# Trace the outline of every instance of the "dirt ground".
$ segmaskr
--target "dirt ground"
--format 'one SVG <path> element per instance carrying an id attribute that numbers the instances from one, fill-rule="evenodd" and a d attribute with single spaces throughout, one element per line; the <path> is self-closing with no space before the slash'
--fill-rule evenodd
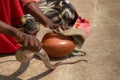
<path id="1" fill-rule="evenodd" d="M 120 0 L 71 0 L 71 1 L 76 8 L 76 9 L 79 13 L 79 15 L 83 18 L 85 18 L 90 21 L 91 25 L 91 33 L 90 35 L 85 42 L 81 50 L 86 52 L 88 54 L 84 56 L 83 56 L 67 58 L 63 59 L 70 61 L 80 59 L 85 59 L 89 61 L 87 62 L 82 61 L 76 64 L 62 65 L 58 67 L 53 71 L 48 70 L 44 65 L 42 61 L 37 58 L 32 59 L 30 62 L 22 64 L 16 61 L 11 61 L 16 59 L 14 55 L 4 56 L 0 56 L 0 80 L 120 80 L 120 32 L 119 34 L 120 30 Z M 51 62 L 53 63 L 58 61 L 60 60 L 55 60 Z M 3 62 L 6 61 L 8 62 Z"/>

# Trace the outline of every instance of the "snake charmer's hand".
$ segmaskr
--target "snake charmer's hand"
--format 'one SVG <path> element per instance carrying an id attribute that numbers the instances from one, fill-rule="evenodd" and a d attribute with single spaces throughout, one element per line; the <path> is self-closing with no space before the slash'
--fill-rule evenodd
<path id="1" fill-rule="evenodd" d="M 52 21 L 47 21 L 49 22 L 45 23 L 45 27 L 47 27 L 51 29 L 56 29 L 60 27 L 60 25 L 58 24 L 53 23 Z"/>
<path id="2" fill-rule="evenodd" d="M 70 28 L 68 25 L 61 25 L 61 29 L 64 30 L 66 30 Z"/>
<path id="3" fill-rule="evenodd" d="M 33 35 L 28 34 L 24 33 L 13 27 L 1 21 L 0 22 L 0 33 L 7 35 L 13 36 L 15 38 L 25 47 L 32 50 L 40 50 L 42 46 L 42 43 Z"/>
<path id="4" fill-rule="evenodd" d="M 52 21 L 48 21 L 45 25 L 47 27 L 51 29 L 56 29 L 58 31 L 60 30 L 57 28 L 62 28 L 60 29 L 65 30 L 69 29 L 69 26 L 66 25 L 53 23 Z"/>
<path id="5" fill-rule="evenodd" d="M 42 45 L 42 43 L 33 35 L 27 34 L 20 31 L 17 31 L 15 37 L 23 46 L 24 47 L 26 47 L 28 49 L 35 50 L 39 51 L 41 49 Z"/>

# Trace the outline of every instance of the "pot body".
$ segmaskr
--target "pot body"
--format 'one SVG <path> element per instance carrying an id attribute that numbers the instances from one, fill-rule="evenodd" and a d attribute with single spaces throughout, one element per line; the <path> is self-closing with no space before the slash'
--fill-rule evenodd
<path id="1" fill-rule="evenodd" d="M 61 35 L 52 33 L 50 34 L 45 35 L 45 38 L 44 36 L 42 43 L 43 41 L 43 48 L 47 53 L 49 57 L 63 57 L 69 54 L 74 50 L 75 46 L 75 45 L 72 39 L 71 38 L 71 37 Z"/>

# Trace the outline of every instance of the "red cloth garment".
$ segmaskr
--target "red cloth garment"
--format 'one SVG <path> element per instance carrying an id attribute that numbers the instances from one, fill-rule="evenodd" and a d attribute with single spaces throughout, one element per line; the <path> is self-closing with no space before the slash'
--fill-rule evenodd
<path id="1" fill-rule="evenodd" d="M 16 26 L 14 25 L 20 25 L 21 23 L 21 22 L 20 18 L 24 15 L 21 7 L 19 3 L 19 0 L 0 0 L 0 20 L 10 25 Z M 5 53 L 13 53 L 21 46 L 18 46 L 18 43 L 16 39 L 10 36 L 7 36 L 3 34 L 0 34 L 0 54 Z"/>

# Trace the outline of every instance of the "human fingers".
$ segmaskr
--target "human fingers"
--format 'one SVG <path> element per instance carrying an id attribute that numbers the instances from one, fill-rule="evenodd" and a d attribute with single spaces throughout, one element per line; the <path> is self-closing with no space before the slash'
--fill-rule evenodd
<path id="1" fill-rule="evenodd" d="M 64 30 L 66 30 L 70 28 L 66 25 L 61 25 L 61 28 Z"/>
<path id="2" fill-rule="evenodd" d="M 29 43 L 29 37 L 30 36 L 24 35 L 23 45 L 24 47 L 28 47 Z"/>
<path id="3" fill-rule="evenodd" d="M 35 49 L 34 38 L 35 37 L 31 36 L 29 38 L 28 47 L 27 45 L 28 49 L 34 50 Z"/>
<path id="4" fill-rule="evenodd" d="M 41 49 L 42 45 L 42 43 L 35 37 L 33 37 L 33 43 L 35 44 L 32 45 L 33 49 L 39 51 Z"/>
<path id="5" fill-rule="evenodd" d="M 56 24 L 50 24 L 45 26 L 48 27 L 51 29 L 56 29 L 60 27 L 60 25 Z"/>
<path id="6" fill-rule="evenodd" d="M 43 44 L 41 43 L 39 43 L 37 48 L 35 49 L 38 51 L 42 48 Z"/>

